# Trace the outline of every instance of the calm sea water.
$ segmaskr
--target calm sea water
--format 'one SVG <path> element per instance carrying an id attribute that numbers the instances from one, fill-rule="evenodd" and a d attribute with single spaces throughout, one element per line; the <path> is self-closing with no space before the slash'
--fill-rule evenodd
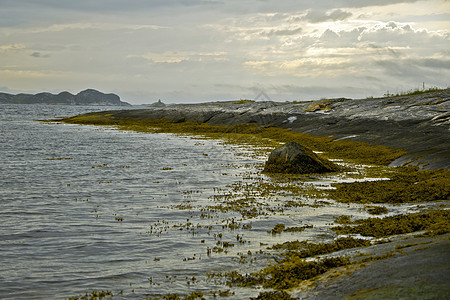
<path id="1" fill-rule="evenodd" d="M 229 290 L 228 286 L 206 279 L 207 272 L 242 271 L 256 270 L 266 263 L 262 253 L 260 258 L 255 253 L 275 243 L 287 240 L 329 240 L 335 237 L 328 228 L 334 216 L 343 214 L 364 215 L 360 207 L 333 203 L 300 207 L 288 212 L 265 215 L 239 221 L 252 228 L 231 230 L 223 227 L 239 216 L 229 212 L 217 212 L 205 218 L 209 206 L 214 204 L 214 195 L 229 185 L 248 179 L 250 174 L 258 174 L 264 158 L 246 156 L 246 148 L 224 145 L 219 142 L 165 134 L 146 134 L 118 131 L 111 128 L 44 123 L 35 121 L 115 108 L 30 105 L 1 105 L 0 111 L 0 299 L 62 299 L 96 290 L 110 290 L 115 294 L 114 299 L 144 299 L 149 296 L 173 293 L 187 294 L 193 291 Z M 273 236 L 266 232 L 278 223 L 294 226 L 310 224 L 315 226 L 303 232 Z M 233 299 L 247 299 L 258 295 L 259 290 L 233 288 Z M 219 240 L 234 243 L 227 253 L 208 253 L 208 249 L 213 249 Z M 242 264 L 237 257 L 252 251 L 255 262 Z M 322 180 L 314 184 L 328 184 Z M 237 242 L 239 235 L 243 243 Z"/>
<path id="2" fill-rule="evenodd" d="M 142 134 L 95 127 L 44 123 L 35 120 L 75 115 L 80 113 L 115 108 L 29 105 L 1 105 L 0 110 L 0 206 L 0 299 L 60 299 L 83 294 L 87 291 L 107 289 L 116 293 L 124 291 L 118 298 L 144 298 L 149 295 L 212 289 L 213 284 L 201 283 L 197 280 L 208 271 L 222 271 L 236 264 L 228 257 L 219 255 L 208 257 L 206 248 L 215 246 L 214 230 L 221 231 L 222 226 L 209 221 L 214 228 L 197 234 L 173 227 L 177 224 L 183 225 L 196 216 L 191 210 L 173 208 L 174 206 L 193 201 L 204 202 L 214 193 L 214 189 L 237 181 L 244 166 L 258 161 L 236 155 L 232 147 L 220 146 L 217 142 L 178 137 L 165 134 Z"/>

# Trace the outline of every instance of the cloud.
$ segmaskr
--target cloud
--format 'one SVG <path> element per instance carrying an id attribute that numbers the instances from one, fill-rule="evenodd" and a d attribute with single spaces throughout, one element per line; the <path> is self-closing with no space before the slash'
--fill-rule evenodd
<path id="1" fill-rule="evenodd" d="M 309 22 L 313 23 L 317 23 L 331 21 L 339 21 L 344 20 L 352 16 L 352 13 L 338 9 L 329 12 L 313 10 L 310 10 L 302 19 Z"/>
<path id="2" fill-rule="evenodd" d="M 48 54 L 43 55 L 39 52 L 36 51 L 31 54 L 29 55 L 36 58 L 47 58 L 51 56 Z"/>
<path id="3" fill-rule="evenodd" d="M 269 77 L 282 76 L 293 77 L 310 80 L 314 78 L 327 80 L 328 84 L 340 78 L 358 77 L 360 81 L 371 80 L 379 83 L 390 78 L 391 82 L 408 80 L 412 82 L 435 76 L 443 76 L 436 74 L 449 71 L 449 55 L 441 50 L 450 47 L 448 35 L 441 32 L 435 32 L 422 29 L 416 29 L 410 24 L 390 21 L 386 22 L 354 23 L 355 28 L 343 29 L 335 29 L 327 28 L 320 35 L 314 34 L 306 34 L 292 40 L 289 51 L 278 53 L 271 55 L 267 53 L 259 59 L 250 59 L 243 64 L 248 70 L 256 75 Z M 436 44 L 436 48 L 427 46 Z"/>
<path id="4" fill-rule="evenodd" d="M 156 53 L 150 52 L 140 55 L 128 55 L 127 58 L 142 58 L 153 63 L 179 63 L 185 61 L 194 61 L 198 62 L 207 61 L 227 61 L 227 53 L 223 51 L 213 52 L 197 52 L 183 51 L 177 52 L 171 51 L 167 51 L 163 53 L 154 52 Z"/>
<path id="5" fill-rule="evenodd" d="M 13 90 L 6 86 L 0 86 L 0 92 L 9 93 L 15 92 Z"/>
<path id="6" fill-rule="evenodd" d="M 15 43 L 13 44 L 12 44 L 0 46 L 0 51 L 4 52 L 11 51 L 18 51 L 22 50 L 26 48 L 24 44 L 20 43 Z"/>
<path id="7" fill-rule="evenodd" d="M 273 36 L 284 36 L 297 35 L 301 33 L 302 32 L 302 28 L 300 27 L 296 28 L 290 29 L 272 29 L 266 32 L 262 32 L 261 35 L 268 36 L 268 37 Z"/>
<path id="8" fill-rule="evenodd" d="M 53 24 L 47 27 L 35 28 L 31 31 L 34 33 L 49 32 L 57 32 L 66 31 L 73 30 L 71 31 L 82 30 L 99 30 L 104 31 L 127 30 L 153 30 L 162 29 L 168 27 L 149 24 L 126 24 L 120 23 L 98 22 L 88 22 L 86 23 L 73 23 Z"/>
<path id="9" fill-rule="evenodd" d="M 405 59 L 404 64 L 406 65 L 413 66 L 419 68 L 426 68 L 430 70 L 440 71 L 441 70 L 450 70 L 450 60 L 443 58 L 422 58 L 414 57 L 416 58 L 411 58 Z"/>

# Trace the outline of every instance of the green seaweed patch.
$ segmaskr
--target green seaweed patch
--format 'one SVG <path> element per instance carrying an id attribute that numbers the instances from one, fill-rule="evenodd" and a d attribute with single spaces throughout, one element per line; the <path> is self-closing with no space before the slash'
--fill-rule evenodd
<path id="1" fill-rule="evenodd" d="M 234 101 L 233 104 L 245 104 L 252 103 L 256 102 L 254 100 L 244 99 L 239 99 L 241 100 Z"/>
<path id="2" fill-rule="evenodd" d="M 250 297 L 251 300 L 294 300 L 299 298 L 294 298 L 290 296 L 290 294 L 284 291 L 266 291 L 264 292 L 260 292 L 258 296 L 256 298 Z"/>
<path id="3" fill-rule="evenodd" d="M 289 256 L 295 256 L 301 258 L 305 258 L 314 256 L 319 255 L 327 254 L 347 249 L 362 247 L 367 247 L 371 245 L 370 241 L 362 239 L 358 239 L 350 237 L 343 237 L 338 239 L 331 243 L 322 243 L 316 244 L 305 241 L 300 242 L 298 241 L 286 242 L 282 244 L 277 244 L 272 247 L 272 249 L 277 250 L 286 250 L 290 251 Z"/>
<path id="4" fill-rule="evenodd" d="M 310 112 L 323 111 L 327 111 L 331 110 L 331 106 L 330 108 L 326 103 L 316 103 L 309 106 L 309 107 L 303 110 L 303 112 Z"/>
<path id="5" fill-rule="evenodd" d="M 374 215 L 380 215 L 385 214 L 389 212 L 389 209 L 383 206 L 368 206 L 365 208 L 368 213 Z"/>
<path id="6" fill-rule="evenodd" d="M 285 261 L 280 264 L 272 265 L 262 271 L 265 278 L 263 283 L 263 287 L 268 288 L 272 288 L 278 290 L 284 290 L 299 286 L 302 281 L 310 279 L 322 274 L 331 269 L 350 264 L 349 258 L 345 257 L 324 258 L 318 261 L 307 261 L 296 257 Z"/>
<path id="7" fill-rule="evenodd" d="M 340 224 L 350 224 L 352 223 L 351 218 L 353 216 L 346 215 L 342 215 L 340 216 L 334 217 L 334 222 Z"/>
<path id="8" fill-rule="evenodd" d="M 299 232 L 303 231 L 308 228 L 312 228 L 313 227 L 312 225 L 308 225 L 291 227 L 287 227 L 283 224 L 276 224 L 273 229 L 266 231 L 274 235 L 279 234 L 282 232 Z"/>
<path id="9" fill-rule="evenodd" d="M 147 299 L 152 300 L 187 300 L 204 299 L 204 293 L 200 291 L 195 291 L 187 295 L 171 294 L 160 296 L 152 296 L 147 298 Z"/>
<path id="10" fill-rule="evenodd" d="M 114 120 L 112 117 L 112 114 L 108 114 L 104 112 L 99 112 L 101 113 L 89 113 L 76 116 L 68 118 L 62 119 L 60 121 L 71 124 L 92 125 L 119 125 L 119 122 Z"/>
<path id="11" fill-rule="evenodd" d="M 339 234 L 359 234 L 363 236 L 367 236 L 379 238 L 395 235 L 411 233 L 421 231 L 427 231 L 427 235 L 435 235 L 444 234 L 450 232 L 450 224 L 448 221 L 450 216 L 450 212 L 447 210 L 430 210 L 430 211 L 418 213 L 397 215 L 383 218 L 371 218 L 353 221 L 350 225 L 332 227 L 333 231 Z"/>
<path id="12" fill-rule="evenodd" d="M 269 233 L 274 234 L 272 235 L 279 234 L 285 229 L 285 225 L 283 224 L 276 224 L 272 230 L 266 231 Z"/>
<path id="13" fill-rule="evenodd" d="M 72 300 L 100 300 L 106 297 L 112 297 L 113 295 L 113 293 L 111 291 L 107 290 L 106 291 L 102 290 L 100 291 L 94 290 L 90 293 L 87 293 L 86 291 L 85 295 L 79 296 L 70 297 L 67 299 Z"/>
<path id="14" fill-rule="evenodd" d="M 300 226 L 288 227 L 283 230 L 283 232 L 299 232 L 304 231 L 304 230 L 309 228 L 313 228 L 313 225 L 303 225 L 305 226 Z"/>
<path id="15" fill-rule="evenodd" d="M 277 264 L 272 265 L 258 272 L 244 275 L 235 271 L 228 273 L 217 275 L 220 276 L 224 276 L 228 278 L 227 284 L 231 286 L 239 286 L 244 287 L 261 286 L 264 288 L 269 288 L 279 290 L 287 290 L 299 286 L 302 281 L 310 279 L 322 274 L 334 268 L 350 264 L 349 258 L 345 257 L 340 257 L 330 258 L 326 257 L 317 261 L 309 261 L 296 257 L 290 257 Z"/>
<path id="16" fill-rule="evenodd" d="M 396 169 L 390 180 L 371 181 L 333 184 L 337 189 L 329 191 L 330 197 L 340 202 L 365 203 L 398 203 L 427 202 L 441 200 L 450 200 L 450 170 L 444 169 L 418 171 L 417 167 L 402 167 Z"/>
<path id="17" fill-rule="evenodd" d="M 277 290 L 287 290 L 299 286 L 302 281 L 314 278 L 332 269 L 350 264 L 350 258 L 345 256 L 335 257 L 326 257 L 313 261 L 308 261 L 304 258 L 320 255 L 327 254 L 346 249 L 361 247 L 367 247 L 371 245 L 370 241 L 348 237 L 336 239 L 333 243 L 321 243 L 317 244 L 295 241 L 276 245 L 271 248 L 277 250 L 284 249 L 289 251 L 283 255 L 282 260 L 263 269 L 257 272 L 246 274 L 241 274 L 236 271 L 225 273 L 209 274 L 208 277 L 225 277 L 229 286 L 253 287 L 260 286 Z"/>

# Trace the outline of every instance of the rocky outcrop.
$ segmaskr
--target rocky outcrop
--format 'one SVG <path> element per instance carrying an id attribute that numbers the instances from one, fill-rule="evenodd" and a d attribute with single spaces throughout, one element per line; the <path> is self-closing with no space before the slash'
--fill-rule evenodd
<path id="1" fill-rule="evenodd" d="M 264 170 L 265 173 L 275 173 L 298 174 L 321 173 L 336 171 L 338 168 L 328 161 L 321 159 L 309 149 L 295 142 L 290 142 L 272 151 L 265 165 Z"/>
<path id="2" fill-rule="evenodd" d="M 66 91 L 55 95 L 50 93 L 45 92 L 36 94 L 19 94 L 15 95 L 4 93 L 0 93 L 0 104 L 42 104 L 75 105 L 90 105 L 113 106 L 130 106 L 130 104 L 120 100 L 120 97 L 114 94 L 105 94 L 96 90 L 88 89 L 74 95 Z"/>

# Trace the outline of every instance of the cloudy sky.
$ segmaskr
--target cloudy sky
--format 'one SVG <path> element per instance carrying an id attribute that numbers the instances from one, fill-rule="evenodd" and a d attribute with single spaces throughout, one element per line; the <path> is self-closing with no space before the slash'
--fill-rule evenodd
<path id="1" fill-rule="evenodd" d="M 413 1 L 409 0 L 131 0 L 0 0 L 0 91 L 11 93 L 34 93 L 44 91 L 56 93 L 66 90 L 73 93 L 89 88 L 116 93 L 125 101 L 136 104 L 151 103 L 160 99 L 167 103 L 194 102 L 239 99 L 253 99 L 263 90 L 272 100 L 283 101 L 318 99 L 324 97 L 343 97 L 358 98 L 383 95 L 386 91 L 399 92 L 426 86 L 450 87 L 450 0 Z"/>

